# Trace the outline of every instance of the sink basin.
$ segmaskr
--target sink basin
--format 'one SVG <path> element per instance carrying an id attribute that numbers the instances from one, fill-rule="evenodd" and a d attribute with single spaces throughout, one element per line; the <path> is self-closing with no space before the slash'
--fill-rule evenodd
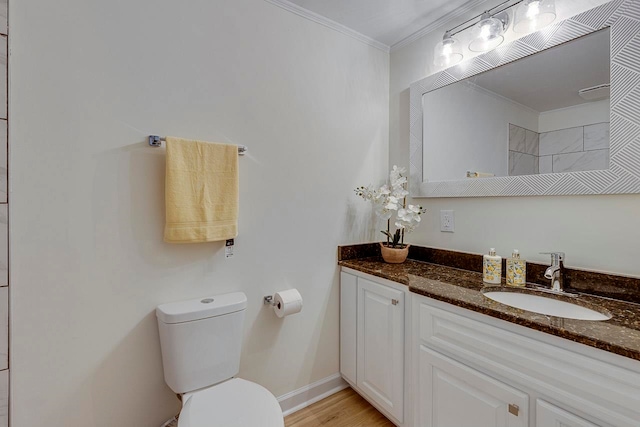
<path id="1" fill-rule="evenodd" d="M 549 297 L 527 293 L 503 291 L 494 291 L 488 290 L 482 293 L 487 297 L 495 301 L 517 308 L 541 314 L 570 319 L 601 321 L 610 319 L 611 315 L 587 308 L 579 305 Z"/>

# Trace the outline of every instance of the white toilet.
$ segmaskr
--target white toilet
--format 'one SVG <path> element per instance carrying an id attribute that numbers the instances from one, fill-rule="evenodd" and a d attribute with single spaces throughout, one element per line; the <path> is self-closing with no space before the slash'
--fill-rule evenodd
<path id="1" fill-rule="evenodd" d="M 282 410 L 275 397 L 263 386 L 235 377 L 239 370 L 244 317 L 247 304 L 246 294 L 238 292 L 211 297 L 159 305 L 156 310 L 160 334 L 165 381 L 174 392 L 182 395 L 183 406 L 179 416 L 178 427 L 284 427 Z"/>

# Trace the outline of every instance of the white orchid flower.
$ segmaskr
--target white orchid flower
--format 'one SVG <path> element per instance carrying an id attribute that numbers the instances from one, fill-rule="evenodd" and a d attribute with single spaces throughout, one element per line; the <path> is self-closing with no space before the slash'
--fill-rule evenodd
<path id="1" fill-rule="evenodd" d="M 375 210 L 376 215 L 382 219 L 384 220 L 388 220 L 390 219 L 392 215 L 392 211 L 391 211 L 387 209 L 383 206 L 377 206 Z"/>
<path id="2" fill-rule="evenodd" d="M 403 230 L 403 235 L 414 230 L 421 221 L 420 215 L 426 211 L 420 205 L 406 205 L 406 198 L 409 194 L 406 188 L 408 180 L 406 176 L 402 176 L 407 173 L 405 168 L 394 165 L 389 174 L 389 183 L 382 186 L 376 189 L 370 185 L 366 187 L 362 186 L 355 189 L 356 194 L 366 200 L 372 203 L 376 215 L 383 220 L 388 221 L 395 215 L 394 225 L 399 230 Z M 389 226 L 384 234 L 391 233 Z"/>
<path id="3" fill-rule="evenodd" d="M 407 178 L 403 176 L 395 178 L 394 177 L 390 177 L 391 186 L 395 189 L 399 189 L 403 187 L 407 182 Z"/>
<path id="4" fill-rule="evenodd" d="M 408 191 L 401 187 L 399 188 L 394 190 L 392 194 L 395 197 L 399 199 L 402 199 L 408 195 L 409 193 Z"/>
<path id="5" fill-rule="evenodd" d="M 397 198 L 393 196 L 389 196 L 386 203 L 385 208 L 391 210 L 397 210 L 398 208 L 398 198 Z"/>
<path id="6" fill-rule="evenodd" d="M 406 168 L 402 167 L 398 167 L 397 165 L 394 165 L 390 173 L 390 176 L 398 177 L 406 173 Z"/>

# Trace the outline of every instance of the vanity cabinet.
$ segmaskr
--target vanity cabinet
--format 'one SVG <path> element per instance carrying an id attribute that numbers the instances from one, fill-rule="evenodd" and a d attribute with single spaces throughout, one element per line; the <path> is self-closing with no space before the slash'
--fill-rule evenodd
<path id="1" fill-rule="evenodd" d="M 386 283 L 382 279 L 374 281 L 343 271 L 341 275 L 340 362 L 341 373 L 351 386 L 391 419 L 401 425 L 404 421 L 405 353 L 405 303 L 407 291 L 396 284 Z"/>
<path id="2" fill-rule="evenodd" d="M 420 346 L 418 361 L 420 376 L 418 380 L 419 392 L 419 399 L 414 403 L 419 412 L 417 425 L 427 427 L 446 427 L 469 426 L 496 427 L 527 427 L 529 420 L 528 414 L 529 396 L 525 393 L 424 346 Z M 553 426 L 558 424 L 547 424 Z"/>
<path id="3" fill-rule="evenodd" d="M 536 331 L 413 293 L 413 351 L 415 355 L 414 374 L 418 379 L 414 392 L 414 415 L 416 427 L 453 427 L 463 425 L 521 427 L 527 426 L 548 427 L 640 427 L 640 364 L 636 361 Z"/>
<path id="4" fill-rule="evenodd" d="M 406 286 L 344 267 L 341 272 L 340 343 L 340 367 L 342 375 L 354 389 L 397 425 L 405 427 L 458 427 L 467 426 L 490 427 L 640 427 L 640 362 L 410 292 Z M 607 328 L 604 322 L 593 327 Z"/>

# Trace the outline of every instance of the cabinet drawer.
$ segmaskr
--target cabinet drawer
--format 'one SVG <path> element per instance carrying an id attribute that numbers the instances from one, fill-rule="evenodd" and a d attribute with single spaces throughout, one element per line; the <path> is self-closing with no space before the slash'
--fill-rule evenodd
<path id="1" fill-rule="evenodd" d="M 487 372 L 497 372 L 511 383 L 521 384 L 567 404 L 588 415 L 616 426 L 637 427 L 640 416 L 640 372 L 627 369 L 526 336 L 483 322 L 483 316 L 451 305 L 416 296 L 418 316 L 419 340 L 421 344 L 454 355 L 456 359 L 469 362 Z M 520 327 L 532 336 L 532 331 L 524 327 Z M 495 324 L 495 319 L 489 318 Z"/>

